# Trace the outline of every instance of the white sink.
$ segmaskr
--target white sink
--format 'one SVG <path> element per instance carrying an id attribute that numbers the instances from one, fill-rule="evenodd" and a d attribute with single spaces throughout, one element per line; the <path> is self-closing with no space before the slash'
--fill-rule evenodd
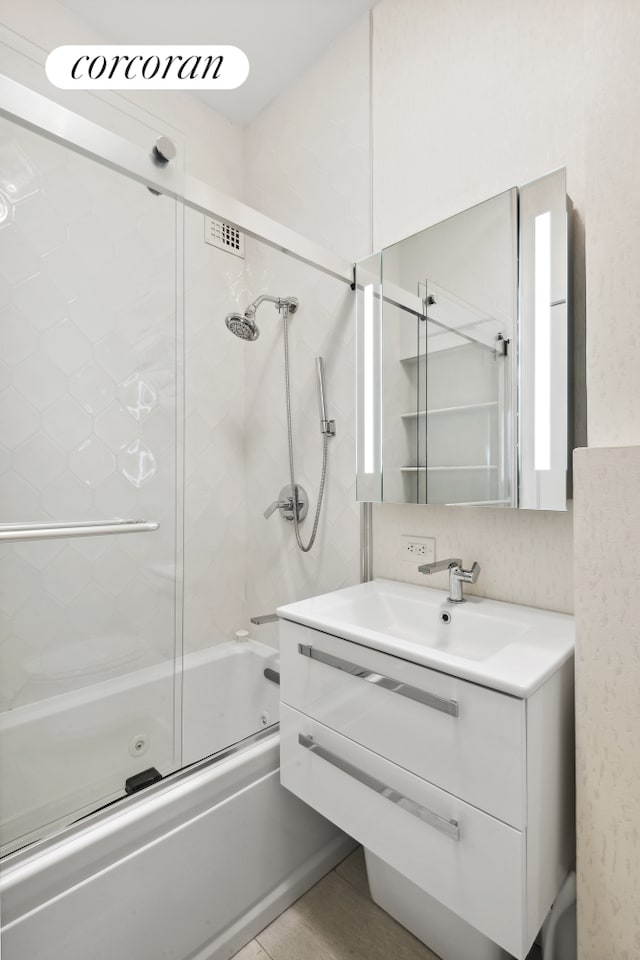
<path id="1" fill-rule="evenodd" d="M 443 590 L 380 579 L 281 607 L 277 611 L 280 617 L 476 682 L 521 697 L 529 696 L 573 653 L 574 643 L 573 617 L 563 614 L 471 596 L 462 604 L 450 604 Z"/>

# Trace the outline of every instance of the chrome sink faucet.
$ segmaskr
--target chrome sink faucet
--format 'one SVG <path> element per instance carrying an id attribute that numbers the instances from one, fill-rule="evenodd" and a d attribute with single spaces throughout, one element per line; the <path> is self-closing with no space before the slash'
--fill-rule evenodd
<path id="1" fill-rule="evenodd" d="M 419 566 L 419 572 L 428 575 L 446 570 L 449 570 L 449 603 L 464 603 L 463 588 L 463 583 L 476 583 L 481 569 L 478 563 L 474 562 L 470 570 L 463 570 L 462 565 L 462 560 L 457 558 L 448 558 Z"/>

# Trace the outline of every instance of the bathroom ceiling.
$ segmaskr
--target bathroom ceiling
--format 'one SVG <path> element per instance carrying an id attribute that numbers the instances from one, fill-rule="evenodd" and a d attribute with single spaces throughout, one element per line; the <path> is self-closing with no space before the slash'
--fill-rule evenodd
<path id="1" fill-rule="evenodd" d="M 202 43 L 233 44 L 244 50 L 250 60 L 250 74 L 244 85 L 237 90 L 216 92 L 198 91 L 199 98 L 233 122 L 242 125 L 249 123 L 282 91 L 307 69 L 343 31 L 375 4 L 375 0 L 111 0 L 104 4 L 89 0 L 59 0 L 108 41 L 115 43 Z"/>

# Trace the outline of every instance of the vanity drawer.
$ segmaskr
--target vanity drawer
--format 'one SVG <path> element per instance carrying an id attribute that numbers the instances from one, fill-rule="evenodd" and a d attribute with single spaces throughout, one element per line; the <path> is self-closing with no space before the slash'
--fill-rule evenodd
<path id="1" fill-rule="evenodd" d="M 281 781 L 284 786 L 436 899 L 511 953 L 522 956 L 525 859 L 524 835 L 308 717 L 283 705 L 281 712 Z"/>
<path id="2" fill-rule="evenodd" d="M 524 701 L 283 619 L 280 623 L 281 693 L 282 701 L 434 784 L 521 830 L 525 825 L 525 706 Z"/>

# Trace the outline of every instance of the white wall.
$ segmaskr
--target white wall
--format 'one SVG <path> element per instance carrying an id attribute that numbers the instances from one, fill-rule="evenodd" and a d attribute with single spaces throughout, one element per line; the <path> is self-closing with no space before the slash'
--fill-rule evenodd
<path id="1" fill-rule="evenodd" d="M 536 177 L 564 163 L 568 166 L 569 192 L 580 207 L 584 194 L 582 0 L 572 0 L 559 6 L 551 0 L 518 4 L 502 0 L 385 0 L 374 9 L 373 77 L 374 131 L 374 245 L 384 245 L 510 187 Z"/>
<path id="2" fill-rule="evenodd" d="M 366 15 L 333 44 L 324 57 L 307 72 L 293 88 L 283 93 L 245 131 L 245 202 L 352 260 L 366 255 L 369 251 L 369 24 Z"/>
<path id="3" fill-rule="evenodd" d="M 640 236 L 640 193 L 637 186 L 638 154 L 640 149 L 639 94 L 640 66 L 637 54 L 640 37 L 640 17 L 637 3 L 632 0 L 620 0 L 604 5 L 594 0 L 585 0 L 585 47 L 588 57 L 585 85 L 587 107 L 588 203 L 587 269 L 589 298 L 588 373 L 589 444 L 596 446 L 640 444 L 640 417 L 638 413 L 638 371 L 640 367 L 640 338 L 638 323 L 640 296 L 636 269 Z"/>
<path id="4" fill-rule="evenodd" d="M 640 40 L 640 17 L 637 2 L 626 0 L 604 5 L 595 0 L 585 0 L 585 25 L 588 183 L 587 188 L 587 231 L 589 444 L 605 448 L 579 452 L 575 459 L 576 484 L 577 744 L 579 956 L 585 960 L 626 960 L 640 953 L 639 873 L 640 853 L 640 808 L 638 802 L 638 744 L 640 737 L 639 682 L 640 676 L 638 562 L 640 432 L 638 371 L 640 367 L 638 252 L 640 248 L 640 197 L 637 180 L 637 158 L 640 147 L 640 64 L 637 53 Z"/>
<path id="5" fill-rule="evenodd" d="M 640 660 L 638 625 L 640 618 L 640 581 L 637 574 L 640 561 L 640 446 L 611 448 L 590 448 L 576 453 L 576 621 L 578 641 L 576 663 L 578 862 L 579 958 L 589 960 L 637 958 L 640 941 L 640 883 L 639 858 L 640 792 L 638 788 L 638 742 L 640 734 L 640 699 L 638 695 Z"/>

